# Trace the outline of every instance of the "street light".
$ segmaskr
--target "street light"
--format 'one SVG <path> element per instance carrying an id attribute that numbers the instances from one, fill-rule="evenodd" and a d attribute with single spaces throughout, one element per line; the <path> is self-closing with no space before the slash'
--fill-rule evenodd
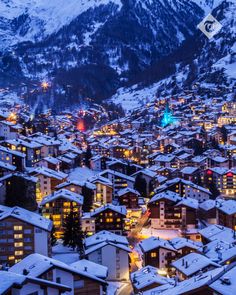
<path id="1" fill-rule="evenodd" d="M 45 91 L 48 89 L 49 85 L 50 84 L 46 81 L 43 81 L 41 84 L 42 89 Z"/>

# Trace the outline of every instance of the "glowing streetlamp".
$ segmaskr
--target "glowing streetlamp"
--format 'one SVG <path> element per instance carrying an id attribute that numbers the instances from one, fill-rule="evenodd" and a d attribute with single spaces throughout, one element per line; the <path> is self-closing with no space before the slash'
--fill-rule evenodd
<path id="1" fill-rule="evenodd" d="M 43 81 L 41 84 L 42 89 L 45 91 L 48 89 L 49 85 L 50 84 L 46 81 Z"/>

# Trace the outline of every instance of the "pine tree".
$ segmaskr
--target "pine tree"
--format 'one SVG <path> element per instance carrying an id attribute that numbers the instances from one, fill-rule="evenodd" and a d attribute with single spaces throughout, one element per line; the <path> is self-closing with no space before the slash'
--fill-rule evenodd
<path id="1" fill-rule="evenodd" d="M 135 189 L 140 193 L 142 197 L 146 197 L 147 193 L 147 183 L 145 179 L 143 178 L 141 174 L 138 174 L 135 180 L 134 186 L 134 190 Z"/>
<path id="2" fill-rule="evenodd" d="M 209 189 L 212 194 L 211 199 L 216 199 L 220 194 L 220 192 L 213 181 L 209 184 Z"/>
<path id="3" fill-rule="evenodd" d="M 94 200 L 94 193 L 92 189 L 89 189 L 85 184 L 82 188 L 82 194 L 84 198 L 83 206 L 83 210 L 84 212 L 88 212 L 92 209 Z"/>
<path id="4" fill-rule="evenodd" d="M 83 231 L 82 230 L 80 218 L 79 214 L 76 212 L 74 212 L 73 207 L 71 211 L 67 216 L 63 225 L 63 230 L 64 232 L 62 240 L 63 240 L 63 245 L 66 246 L 72 247 L 74 251 L 77 247 L 77 250 L 82 258 L 84 251 L 83 240 L 85 236 Z"/>
<path id="5" fill-rule="evenodd" d="M 57 239 L 55 235 L 55 231 L 56 232 L 54 224 L 53 224 L 50 237 L 50 242 L 52 247 L 56 245 L 57 241 Z"/>
<path id="6" fill-rule="evenodd" d="M 91 157 L 92 159 L 92 153 L 90 148 L 88 145 L 85 155 L 85 164 L 89 169 L 91 167 L 90 162 Z"/>

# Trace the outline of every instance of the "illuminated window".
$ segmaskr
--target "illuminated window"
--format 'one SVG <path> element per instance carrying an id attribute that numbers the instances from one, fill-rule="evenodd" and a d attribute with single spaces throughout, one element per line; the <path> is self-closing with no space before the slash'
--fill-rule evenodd
<path id="1" fill-rule="evenodd" d="M 22 247 L 23 245 L 23 243 L 21 242 L 17 242 L 19 243 L 14 243 L 14 247 L 18 248 L 16 247 Z"/>
<path id="2" fill-rule="evenodd" d="M 22 234 L 14 234 L 14 239 L 20 239 L 24 236 Z"/>
<path id="3" fill-rule="evenodd" d="M 23 255 L 23 251 L 15 251 L 15 256 L 18 256 Z"/>
<path id="4" fill-rule="evenodd" d="M 157 256 L 156 252 L 152 252 L 151 255 L 152 258 L 158 257 Z"/>
<path id="5" fill-rule="evenodd" d="M 112 223 L 113 222 L 113 218 L 106 218 L 106 222 L 108 223 Z"/>
<path id="6" fill-rule="evenodd" d="M 117 218 L 117 222 L 120 222 L 122 220 L 119 218 Z"/>
<path id="7" fill-rule="evenodd" d="M 17 231 L 18 231 L 22 230 L 22 226 L 14 226 L 14 230 Z"/>
<path id="8" fill-rule="evenodd" d="M 8 260 L 14 260 L 15 258 L 15 256 L 10 256 L 9 255 Z"/>

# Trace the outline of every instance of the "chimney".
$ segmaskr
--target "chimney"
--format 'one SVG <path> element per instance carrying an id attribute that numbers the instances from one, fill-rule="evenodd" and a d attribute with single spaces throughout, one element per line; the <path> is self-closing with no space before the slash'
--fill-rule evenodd
<path id="1" fill-rule="evenodd" d="M 84 269 L 85 272 L 87 272 L 87 266 L 85 266 Z"/>
<path id="2" fill-rule="evenodd" d="M 182 266 L 184 266 L 184 259 L 182 259 Z"/>
<path id="3" fill-rule="evenodd" d="M 186 261 L 185 264 L 185 268 L 188 268 L 189 264 L 188 266 L 188 261 Z"/>

